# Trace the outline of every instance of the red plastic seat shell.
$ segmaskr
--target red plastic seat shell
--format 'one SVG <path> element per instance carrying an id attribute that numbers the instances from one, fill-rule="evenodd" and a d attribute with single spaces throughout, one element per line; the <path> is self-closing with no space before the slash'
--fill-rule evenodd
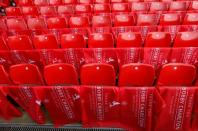
<path id="1" fill-rule="evenodd" d="M 171 45 L 171 37 L 170 33 L 164 32 L 151 32 L 149 33 L 148 33 L 145 41 L 145 45 L 143 46 L 148 47 L 170 47 Z"/>
<path id="2" fill-rule="evenodd" d="M 129 6 L 127 3 L 113 3 L 112 6 L 112 12 L 129 12 L 130 11 Z"/>
<path id="3" fill-rule="evenodd" d="M 180 32 L 178 33 L 177 33 L 174 43 L 174 47 L 198 47 L 198 33 L 196 32 Z"/>
<path id="4" fill-rule="evenodd" d="M 96 16 L 96 15 L 92 17 L 92 26 L 95 27 L 111 27 L 112 25 L 110 16 Z"/>
<path id="5" fill-rule="evenodd" d="M 198 13 L 187 13 L 184 19 L 183 24 L 184 25 L 198 25 Z"/>
<path id="6" fill-rule="evenodd" d="M 181 23 L 181 18 L 179 14 L 173 13 L 168 13 L 166 14 L 162 14 L 160 18 L 160 25 L 180 25 Z"/>
<path id="7" fill-rule="evenodd" d="M 50 17 L 52 18 L 48 18 L 46 21 L 47 25 L 49 29 L 55 29 L 66 28 L 67 26 L 67 22 L 65 18 L 61 17 Z"/>
<path id="8" fill-rule="evenodd" d="M 144 64 L 134 63 L 130 63 L 132 64 L 126 64 L 121 67 L 119 77 L 119 86 L 152 86 L 154 82 L 155 76 L 155 71 L 153 66 L 152 65 Z"/>
<path id="9" fill-rule="evenodd" d="M 44 19 L 40 18 L 36 18 L 38 17 L 34 18 L 29 18 L 27 21 L 28 28 L 32 30 L 40 30 L 38 29 L 42 30 L 40 29 L 46 29 L 47 27 L 44 21 Z"/>
<path id="10" fill-rule="evenodd" d="M 24 19 L 20 18 L 10 18 L 6 20 L 6 23 L 9 30 L 26 30 L 27 28 L 26 24 Z"/>
<path id="11" fill-rule="evenodd" d="M 19 35 L 17 36 L 9 36 L 7 39 L 7 43 L 10 49 L 15 50 L 28 50 L 33 49 L 32 43 L 29 37 L 25 35 Z"/>
<path id="12" fill-rule="evenodd" d="M 111 33 L 94 33 L 90 35 L 88 41 L 88 47 L 91 48 L 113 48 L 114 46 L 114 41 L 113 37 Z"/>
<path id="13" fill-rule="evenodd" d="M 10 7 L 6 8 L 6 15 L 9 16 L 21 16 L 22 14 L 20 8 L 16 7 Z"/>
<path id="14" fill-rule="evenodd" d="M 83 36 L 84 35 L 78 34 L 63 34 L 61 37 L 61 48 L 86 48 L 86 42 Z"/>
<path id="15" fill-rule="evenodd" d="M 111 9 L 109 4 L 95 4 L 93 8 L 95 14 L 98 13 L 110 13 Z"/>
<path id="16" fill-rule="evenodd" d="M 37 7 L 33 6 L 25 6 L 21 8 L 23 15 L 28 16 L 38 16 L 39 14 Z"/>
<path id="17" fill-rule="evenodd" d="M 38 35 L 34 36 L 34 45 L 36 49 L 57 49 L 58 48 L 58 44 L 56 39 L 54 35 L 52 34 L 47 34 L 45 35 Z"/>
<path id="18" fill-rule="evenodd" d="M 19 64 L 15 65 L 12 65 L 10 68 L 10 69 L 9 73 L 11 78 L 14 83 L 18 85 L 25 84 L 37 84 L 42 85 L 44 83 L 42 77 L 42 76 L 37 66 L 32 64 Z"/>
<path id="19" fill-rule="evenodd" d="M 113 66 L 108 64 L 98 64 L 95 63 L 91 64 L 86 64 L 82 66 L 80 76 L 81 80 L 81 84 L 84 85 L 113 85 L 111 86 L 115 85 L 115 71 Z"/>
<path id="20" fill-rule="evenodd" d="M 177 63 L 171 63 L 163 66 L 160 72 L 158 79 L 157 85 L 160 86 L 164 85 L 165 86 L 188 86 L 192 85 L 192 83 L 196 76 L 196 70 L 195 66 L 187 64 Z"/>
<path id="21" fill-rule="evenodd" d="M 117 43 L 116 42 L 117 47 L 122 47 L 120 48 L 127 47 L 125 48 L 132 47 L 141 47 L 142 45 L 142 40 L 141 35 L 140 33 L 126 32 L 124 33 L 120 33 L 118 34 Z"/>
<path id="22" fill-rule="evenodd" d="M 70 64 L 63 63 L 59 63 L 57 64 L 53 64 L 45 66 L 44 71 L 44 77 L 46 81 L 47 84 L 50 85 L 64 85 L 62 84 L 71 85 L 78 85 L 78 78 L 76 70 L 74 66 Z"/>
<path id="23" fill-rule="evenodd" d="M 83 17 L 80 16 L 73 16 L 75 17 L 70 17 L 69 24 L 70 27 L 73 28 L 78 28 L 89 27 L 89 19 L 86 17 L 81 16 Z"/>
<path id="24" fill-rule="evenodd" d="M 119 14 L 121 15 L 115 15 L 114 24 L 114 26 L 117 26 L 115 27 L 120 26 L 133 26 L 135 24 L 134 17 L 131 15 L 123 14 Z"/>

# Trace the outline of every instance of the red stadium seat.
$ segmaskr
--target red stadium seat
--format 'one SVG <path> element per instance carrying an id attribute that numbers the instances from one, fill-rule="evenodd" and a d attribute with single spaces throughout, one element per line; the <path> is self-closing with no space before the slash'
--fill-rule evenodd
<path id="1" fill-rule="evenodd" d="M 111 27 L 112 25 L 110 16 L 98 16 L 96 15 L 92 17 L 92 26 L 95 27 Z"/>
<path id="2" fill-rule="evenodd" d="M 133 3 L 132 3 L 131 7 L 131 11 L 134 12 L 146 12 L 144 13 L 148 12 L 149 8 L 149 4 L 145 2 L 135 2 Z"/>
<path id="3" fill-rule="evenodd" d="M 92 0 L 78 0 L 78 4 L 92 4 Z"/>
<path id="4" fill-rule="evenodd" d="M 93 8 L 94 8 L 94 12 L 95 14 L 100 13 L 110 13 L 111 11 L 110 5 L 108 4 L 95 4 Z"/>
<path id="5" fill-rule="evenodd" d="M 154 82 L 155 76 L 155 71 L 153 66 L 152 65 L 136 63 L 131 63 L 133 64 L 126 64 L 121 67 L 119 77 L 119 82 L 118 80 L 119 86 L 152 86 Z"/>
<path id="6" fill-rule="evenodd" d="M 9 73 L 11 78 L 14 83 L 14 84 L 21 85 L 32 84 L 36 84 L 40 85 L 44 84 L 41 73 L 40 73 L 39 69 L 36 65 L 30 64 L 16 64 L 18 65 L 13 65 L 10 67 L 10 71 Z"/>
<path id="7" fill-rule="evenodd" d="M 158 24 L 158 20 L 156 15 L 154 14 L 139 14 L 137 18 L 137 25 L 140 26 L 144 26 L 157 25 Z"/>
<path id="8" fill-rule="evenodd" d="M 78 77 L 75 67 L 73 65 L 64 63 L 59 63 L 57 64 L 53 64 L 45 66 L 44 71 L 44 77 L 46 81 L 47 84 L 50 85 L 78 85 Z"/>
<path id="9" fill-rule="evenodd" d="M 142 45 L 142 41 L 141 34 L 139 33 L 130 32 L 127 32 L 123 33 L 119 33 L 117 39 L 117 44 L 116 42 L 117 46 L 115 47 L 121 47 L 121 48 L 125 47 L 129 48 L 127 47 L 141 47 Z"/>
<path id="10" fill-rule="evenodd" d="M 57 6 L 57 11 L 59 15 L 69 15 L 73 14 L 74 11 L 73 6 L 74 5 L 60 5 L 62 6 Z"/>
<path id="11" fill-rule="evenodd" d="M 44 35 L 35 35 L 34 38 L 34 45 L 36 49 L 54 49 L 58 48 L 58 44 L 56 39 L 54 35 L 52 34 L 46 34 Z"/>
<path id="12" fill-rule="evenodd" d="M 93 0 L 95 4 L 99 4 L 110 3 L 110 0 Z"/>
<path id="13" fill-rule="evenodd" d="M 8 48 L 5 41 L 1 35 L 0 37 L 0 50 L 8 50 Z"/>
<path id="14" fill-rule="evenodd" d="M 22 14 L 22 13 L 19 7 L 7 7 L 6 10 L 6 15 L 9 16 L 21 16 Z"/>
<path id="15" fill-rule="evenodd" d="M 181 23 L 181 16 L 179 14 L 175 13 L 168 13 L 166 14 L 162 14 L 160 20 L 160 25 L 180 25 Z"/>
<path id="16" fill-rule="evenodd" d="M 28 28 L 32 30 L 38 30 L 41 29 L 39 30 L 43 29 L 47 29 L 47 27 L 44 21 L 44 19 L 36 17 L 37 18 L 30 18 L 27 20 Z"/>
<path id="17" fill-rule="evenodd" d="M 22 18 L 10 18 L 6 20 L 6 23 L 9 30 L 26 30 L 27 28 L 27 26 L 24 19 Z"/>
<path id="18" fill-rule="evenodd" d="M 198 1 L 192 1 L 189 7 L 189 10 L 193 11 L 197 11 L 198 9 Z"/>
<path id="19" fill-rule="evenodd" d="M 185 1 L 175 1 L 170 3 L 169 11 L 186 11 L 187 7 L 187 6 Z"/>
<path id="20" fill-rule="evenodd" d="M 113 85 L 111 86 L 115 85 L 115 71 L 113 66 L 108 64 L 97 63 L 93 64 L 95 63 L 91 64 L 86 64 L 82 66 L 80 76 L 81 80 L 81 84 L 84 85 Z"/>
<path id="21" fill-rule="evenodd" d="M 180 32 L 178 33 L 177 33 L 174 43 L 174 47 L 198 47 L 198 33 L 196 32 Z"/>
<path id="22" fill-rule="evenodd" d="M 7 43 L 10 49 L 13 50 L 28 50 L 33 49 L 33 46 L 31 41 L 29 37 L 30 36 L 22 35 L 17 35 L 15 36 L 9 36 L 7 39 Z"/>
<path id="23" fill-rule="evenodd" d="M 154 13 L 160 11 L 167 11 L 168 9 L 168 4 L 164 2 L 152 2 L 150 6 L 150 12 Z"/>
<path id="24" fill-rule="evenodd" d="M 169 3 L 175 0 L 161 0 L 161 2 L 165 2 Z"/>
<path id="25" fill-rule="evenodd" d="M 61 44 L 61 48 L 86 48 L 86 42 L 83 36 L 84 35 L 78 34 L 63 34 L 61 37 L 61 42 L 60 40 Z"/>
<path id="26" fill-rule="evenodd" d="M 28 16 L 38 16 L 39 14 L 38 10 L 36 6 L 25 6 L 21 8 L 23 15 Z"/>
<path id="27" fill-rule="evenodd" d="M 171 63 L 163 66 L 160 72 L 158 79 L 157 85 L 162 86 L 162 85 L 167 86 L 188 86 L 192 85 L 192 83 L 196 76 L 196 70 L 195 66 L 187 64 L 177 63 Z"/>
<path id="28" fill-rule="evenodd" d="M 41 15 L 48 16 L 52 16 L 56 15 L 56 11 L 55 7 L 49 6 L 42 6 L 41 5 L 40 10 Z"/>
<path id="29" fill-rule="evenodd" d="M 62 0 L 62 4 L 65 5 L 69 5 L 76 4 L 77 0 Z"/>
<path id="30" fill-rule="evenodd" d="M 56 5 L 54 6 L 58 5 L 61 5 L 62 4 L 62 0 L 49 0 L 49 4 L 52 5 Z"/>
<path id="31" fill-rule="evenodd" d="M 198 13 L 187 13 L 184 19 L 183 24 L 184 25 L 198 25 Z"/>
<path id="32" fill-rule="evenodd" d="M 92 11 L 91 6 L 88 4 L 78 4 L 80 5 L 76 5 L 75 8 L 75 13 L 78 14 L 87 13 L 91 13 Z"/>
<path id="33" fill-rule="evenodd" d="M 49 5 L 48 0 L 34 0 L 34 4 L 37 6 L 44 6 Z"/>
<path id="34" fill-rule="evenodd" d="M 119 15 L 115 15 L 114 22 L 114 26 L 118 27 L 119 26 L 131 26 L 135 25 L 135 21 L 133 16 L 131 15 L 125 14 L 121 14 Z"/>
<path id="35" fill-rule="evenodd" d="M 147 35 L 145 42 L 145 45 L 143 46 L 148 47 L 170 47 L 171 45 L 171 37 L 170 33 L 166 32 L 149 32 Z"/>
<path id="36" fill-rule="evenodd" d="M 81 27 L 81 28 L 85 27 L 89 27 L 89 21 L 88 17 L 80 16 L 72 16 L 74 17 L 70 17 L 69 24 L 70 27 L 73 28 L 77 28 Z"/>
<path id="37" fill-rule="evenodd" d="M 110 0 L 111 3 L 125 3 L 125 0 Z"/>
<path id="38" fill-rule="evenodd" d="M 55 29 L 64 28 L 68 27 L 66 19 L 62 17 L 50 17 L 52 18 L 47 18 L 46 22 L 49 29 Z"/>
<path id="39" fill-rule="evenodd" d="M 143 2 L 145 0 L 126 0 L 127 3 L 139 2 Z"/>
<path id="40" fill-rule="evenodd" d="M 0 65 L 0 82 L 1 86 L 3 84 L 12 84 L 12 83 L 7 72 L 4 68 L 3 65 Z"/>
<path id="41" fill-rule="evenodd" d="M 113 48 L 114 46 L 114 41 L 113 37 L 111 33 L 94 33 L 90 35 L 88 41 L 88 47 L 91 48 Z"/>
<path id="42" fill-rule="evenodd" d="M 33 4 L 33 0 L 18 0 L 17 3 L 17 5 L 22 6 L 32 6 Z"/>
<path id="43" fill-rule="evenodd" d="M 117 12 L 129 12 L 130 11 L 128 3 L 113 3 L 112 6 L 112 12 L 116 13 Z"/>

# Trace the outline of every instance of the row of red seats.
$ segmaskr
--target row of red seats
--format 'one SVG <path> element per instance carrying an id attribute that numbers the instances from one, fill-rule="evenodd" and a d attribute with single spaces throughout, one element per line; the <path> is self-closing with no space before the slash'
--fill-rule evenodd
<path id="1" fill-rule="evenodd" d="M 115 16 L 112 20 L 110 16 L 106 16 L 96 15 L 92 17 L 92 21 L 90 21 L 88 17 L 80 16 L 73 16 L 69 18 L 69 20 L 63 17 L 52 17 L 46 18 L 40 17 L 36 17 L 24 19 L 20 17 L 13 18 L 1 19 L 0 24 L 0 29 L 4 29 L 8 28 L 8 30 L 25 30 L 29 29 L 33 30 L 38 29 L 45 29 L 50 28 L 48 29 L 67 28 L 68 26 L 71 28 L 77 28 L 96 27 L 109 27 L 113 26 L 117 27 L 134 26 L 134 25 L 141 26 L 147 26 L 158 25 L 158 22 L 160 26 L 173 25 L 182 25 L 180 24 L 187 25 L 197 25 L 198 23 L 198 13 L 190 13 L 186 15 L 184 19 L 177 14 L 162 14 L 159 21 L 156 15 L 152 14 L 140 14 L 137 16 L 137 20 L 131 15 L 124 14 L 120 15 L 115 15 Z"/>
<path id="2" fill-rule="evenodd" d="M 7 70 L 11 65 L 27 63 L 38 65 L 37 66 L 42 70 L 44 66 L 56 63 L 66 63 L 71 64 L 76 67 L 77 71 L 80 72 L 80 68 L 85 64 L 96 63 L 104 63 L 113 65 L 117 73 L 119 67 L 125 64 L 136 63 L 140 63 L 149 64 L 153 66 L 157 71 L 160 70 L 161 66 L 165 64 L 172 63 L 186 63 L 194 65 L 197 65 L 197 58 L 198 48 L 188 47 L 186 48 L 98 48 L 76 49 L 71 49 L 73 48 L 68 49 L 50 50 L 30 50 L 16 51 L 18 50 L 10 51 L 1 51 L 0 53 L 1 59 L 0 64 L 4 66 Z"/>
<path id="3" fill-rule="evenodd" d="M 139 2 L 143 3 L 156 2 L 164 2 L 171 3 L 171 8 L 182 8 L 178 6 L 180 5 L 184 5 L 182 4 L 185 3 L 187 7 L 184 8 L 187 8 L 189 4 L 190 6 L 190 8 L 194 9 L 194 7 L 197 7 L 197 1 L 195 0 L 180 0 L 176 1 L 172 0 L 16 0 L 17 5 L 20 6 L 34 6 L 32 5 L 38 6 L 55 5 L 61 5 L 78 4 L 95 4 L 112 3 L 133 3 Z"/>
<path id="4" fill-rule="evenodd" d="M 23 117 L 19 107 L 15 107 L 13 103 L 8 100 L 8 96 L 15 102 L 36 122 L 40 124 L 45 124 L 46 121 L 52 121 L 55 127 L 62 126 L 66 124 L 70 124 L 82 122 L 83 127 L 95 128 L 96 127 L 111 127 L 124 128 L 125 130 L 146 131 L 190 131 L 188 130 L 196 131 L 197 129 L 198 116 L 197 111 L 197 87 L 181 87 L 175 86 L 169 87 L 165 86 L 161 86 L 157 89 L 153 87 L 120 87 L 120 88 L 113 86 L 36 86 L 32 87 L 26 86 L 8 86 L 4 87 L 0 87 L 0 95 L 1 101 L 0 116 L 7 120 L 18 117 Z"/>
<path id="5" fill-rule="evenodd" d="M 0 67 L 1 76 L 0 84 L 10 84 L 23 85 L 27 84 L 38 85 L 45 85 L 45 82 L 48 85 L 79 85 L 79 78 L 82 85 L 112 85 L 112 86 L 116 84 L 116 74 L 115 70 L 113 66 L 109 64 L 99 63 L 86 64 L 81 67 L 80 77 L 78 77 L 77 71 L 73 65 L 64 63 L 60 63 L 58 64 L 53 64 L 45 66 L 43 76 L 46 82 L 43 81 L 42 75 L 37 66 L 32 64 L 22 64 L 12 65 L 9 69 L 9 73 L 11 80 L 10 80 L 8 75 L 2 65 Z M 127 64 L 121 66 L 118 77 L 118 86 L 150 86 L 154 85 L 154 81 L 157 80 L 156 85 L 159 86 L 190 86 L 194 84 L 196 77 L 196 67 L 192 65 L 188 64 L 178 63 L 171 63 L 163 65 L 160 71 L 158 76 L 155 75 L 155 70 L 153 66 L 148 64 L 135 63 Z"/>
<path id="6" fill-rule="evenodd" d="M 60 37 L 60 41 L 57 41 L 55 35 L 51 34 L 35 35 L 31 41 L 30 37 L 26 35 L 22 35 L 10 36 L 5 39 L 4 40 L 1 36 L 0 39 L 0 49 L 3 50 L 9 50 L 7 49 L 16 50 L 30 50 L 34 48 L 37 49 L 57 49 L 61 47 L 62 48 L 87 48 L 85 47 L 94 48 L 114 48 L 116 43 L 116 48 L 122 48 L 143 47 L 141 46 L 148 47 L 172 47 L 170 46 L 177 47 L 198 47 L 198 33 L 196 32 L 178 32 L 173 42 L 172 42 L 171 38 L 171 34 L 166 32 L 149 32 L 146 37 L 145 42 L 142 38 L 140 33 L 130 32 L 126 32 L 124 33 L 119 33 L 118 37 L 114 41 L 113 35 L 110 33 L 96 33 L 90 34 L 88 39 L 85 39 L 83 35 L 79 34 L 62 34 Z"/>
<path id="7" fill-rule="evenodd" d="M 10 86 L 6 87 L 0 87 L 1 106 L 0 111 L 0 116 L 6 119 L 11 119 L 17 117 L 22 117 L 22 112 L 10 102 L 8 100 L 8 96 L 14 100 L 21 108 L 25 110 L 30 117 L 39 124 L 43 124 L 50 119 L 56 127 L 62 126 L 66 124 L 77 123 L 82 122 L 83 127 L 87 127 L 91 128 L 96 127 L 115 127 L 123 128 L 126 130 L 134 130 L 139 131 L 143 130 L 150 131 L 177 131 L 175 130 L 187 131 L 191 130 L 196 131 L 197 127 L 197 87 L 180 87 L 176 86 L 168 87 L 164 86 L 157 89 L 153 87 L 123 87 L 119 88 L 114 86 L 34 86 L 36 87 L 22 86 L 17 87 Z M 171 109 L 172 113 L 168 113 Z M 41 106 L 46 108 L 44 110 Z M 49 118 L 45 117 L 49 115 Z M 171 99 L 171 104 L 169 103 Z"/>
<path id="8" fill-rule="evenodd" d="M 55 25 L 50 25 L 54 27 L 53 29 L 43 29 L 42 24 L 38 29 L 30 30 L 17 30 L 18 27 L 17 27 L 13 30 L 7 30 L 5 25 L 2 25 L 0 32 L 1 36 L 5 38 L 6 38 L 9 36 L 23 35 L 27 35 L 31 37 L 35 35 L 53 34 L 56 35 L 57 39 L 60 39 L 60 36 L 63 34 L 80 34 L 84 36 L 86 38 L 92 33 L 112 33 L 116 39 L 119 33 L 129 32 L 133 32 L 140 33 L 143 39 L 145 39 L 146 35 L 150 32 L 167 32 L 171 34 L 171 36 L 172 42 L 178 32 L 197 32 L 198 30 L 198 25 L 179 25 L 161 26 L 130 26 L 112 27 L 99 27 L 81 28 L 58 28 L 58 26 L 55 30 Z"/>
<path id="9" fill-rule="evenodd" d="M 115 3 L 111 5 L 109 4 L 97 4 L 93 5 L 87 4 L 73 5 L 59 6 L 42 6 L 38 7 L 34 6 L 25 6 L 20 8 L 18 7 L 10 7 L 6 8 L 6 15 L 9 16 L 18 16 L 25 15 L 30 16 L 28 15 L 33 15 L 33 16 L 41 14 L 42 15 L 46 15 L 69 14 L 80 14 L 89 13 L 87 14 L 93 13 L 97 14 L 98 13 L 108 13 L 113 12 L 111 13 L 128 12 L 138 12 L 147 13 L 166 12 L 174 12 L 178 11 L 185 12 L 186 10 L 184 2 L 183 3 L 182 5 L 176 4 L 179 7 L 171 8 L 172 7 L 170 4 L 170 9 L 167 4 L 168 3 L 155 2 L 150 4 L 152 5 L 150 6 L 149 7 L 149 3 L 132 3 L 132 5 L 131 5 L 127 3 Z M 188 12 L 197 12 L 198 8 L 196 9 L 192 7 L 193 8 L 189 8 Z"/>

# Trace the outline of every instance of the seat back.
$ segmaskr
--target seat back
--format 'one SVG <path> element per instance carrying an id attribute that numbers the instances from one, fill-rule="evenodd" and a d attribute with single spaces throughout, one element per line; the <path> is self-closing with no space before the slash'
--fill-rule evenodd
<path id="1" fill-rule="evenodd" d="M 15 36 L 9 36 L 7 39 L 7 43 L 10 49 L 15 50 L 28 50 L 33 49 L 32 43 L 29 37 L 30 36 L 24 35 L 19 35 Z"/>
<path id="2" fill-rule="evenodd" d="M 70 28 L 80 28 L 81 26 L 81 28 L 85 27 L 89 27 L 90 23 L 89 25 L 89 21 L 88 17 L 80 16 L 72 16 L 74 17 L 70 17 L 69 24 Z"/>
<path id="3" fill-rule="evenodd" d="M 141 34 L 139 33 L 130 32 L 126 32 L 124 33 L 119 33 L 117 39 L 116 45 L 118 45 L 115 47 L 122 47 L 120 48 L 127 47 L 141 47 L 142 45 L 142 41 Z"/>
<path id="4" fill-rule="evenodd" d="M 180 32 L 178 33 L 177 33 L 174 43 L 174 47 L 198 47 L 198 33 L 196 32 Z"/>
<path id="5" fill-rule="evenodd" d="M 19 85 L 34 84 L 42 85 L 44 84 L 41 73 L 40 72 L 37 66 L 32 64 L 16 64 L 18 65 L 13 65 L 10 67 L 10 71 L 9 73 L 11 78 L 14 83 L 15 84 Z"/>
<path id="6" fill-rule="evenodd" d="M 188 86 L 192 85 L 193 82 L 196 77 L 196 70 L 195 66 L 187 64 L 177 63 L 171 63 L 163 66 L 159 74 L 158 80 L 157 83 L 158 86 L 163 86 L 161 85 L 168 86 Z"/>
<path id="7" fill-rule="evenodd" d="M 57 29 L 64 28 L 68 27 L 66 19 L 62 17 L 50 17 L 52 18 L 48 18 L 46 21 L 48 28 L 49 29 Z"/>
<path id="8" fill-rule="evenodd" d="M 148 47 L 170 47 L 171 45 L 171 37 L 170 33 L 166 32 L 149 32 L 147 35 L 145 42 L 145 45 L 143 46 Z"/>
<path id="9" fill-rule="evenodd" d="M 9 30 L 26 30 L 27 28 L 27 26 L 24 19 L 22 18 L 8 18 L 6 21 L 7 26 Z"/>
<path id="10" fill-rule="evenodd" d="M 92 26 L 95 27 L 111 27 L 112 25 L 111 19 L 110 16 L 98 16 L 96 15 L 92 17 Z"/>
<path id="11" fill-rule="evenodd" d="M 155 76 L 155 71 L 153 66 L 146 64 L 133 63 L 129 64 L 126 64 L 121 67 L 119 75 L 119 82 L 118 80 L 119 86 L 152 86 L 154 82 Z"/>
<path id="12" fill-rule="evenodd" d="M 175 13 L 165 13 L 167 14 L 162 14 L 160 18 L 160 25 L 180 25 L 181 23 L 181 16 L 179 14 Z"/>
<path id="13" fill-rule="evenodd" d="M 116 78 L 114 67 L 112 65 L 99 63 L 97 64 L 86 64 L 82 66 L 80 76 L 81 80 L 81 84 L 84 85 L 115 85 L 115 76 Z"/>
<path id="14" fill-rule="evenodd" d="M 65 34 L 61 35 L 61 48 L 86 48 L 86 42 L 83 36 L 84 35 L 78 34 Z"/>
<path id="15" fill-rule="evenodd" d="M 64 63 L 57 63 L 59 64 L 54 64 L 45 66 L 44 71 L 44 77 L 46 81 L 47 84 L 50 85 L 78 85 L 78 77 L 75 67 L 73 65 Z"/>
<path id="16" fill-rule="evenodd" d="M 34 44 L 34 47 L 37 49 L 56 49 L 58 48 L 58 44 L 56 39 L 54 35 L 52 34 L 47 34 L 43 35 L 35 35 L 33 40 Z"/>
<path id="17" fill-rule="evenodd" d="M 118 27 L 119 26 L 131 26 L 135 25 L 135 21 L 133 16 L 131 15 L 125 14 L 121 14 L 119 15 L 115 15 L 114 20 L 114 26 Z"/>
<path id="18" fill-rule="evenodd" d="M 114 41 L 113 37 L 111 33 L 92 33 L 94 34 L 90 34 L 88 41 L 88 47 L 91 48 L 113 48 L 114 46 Z"/>
<path id="19" fill-rule="evenodd" d="M 34 18 L 30 18 L 27 20 L 28 28 L 32 30 L 38 30 L 47 29 L 47 27 L 43 18 L 36 17 Z"/>

